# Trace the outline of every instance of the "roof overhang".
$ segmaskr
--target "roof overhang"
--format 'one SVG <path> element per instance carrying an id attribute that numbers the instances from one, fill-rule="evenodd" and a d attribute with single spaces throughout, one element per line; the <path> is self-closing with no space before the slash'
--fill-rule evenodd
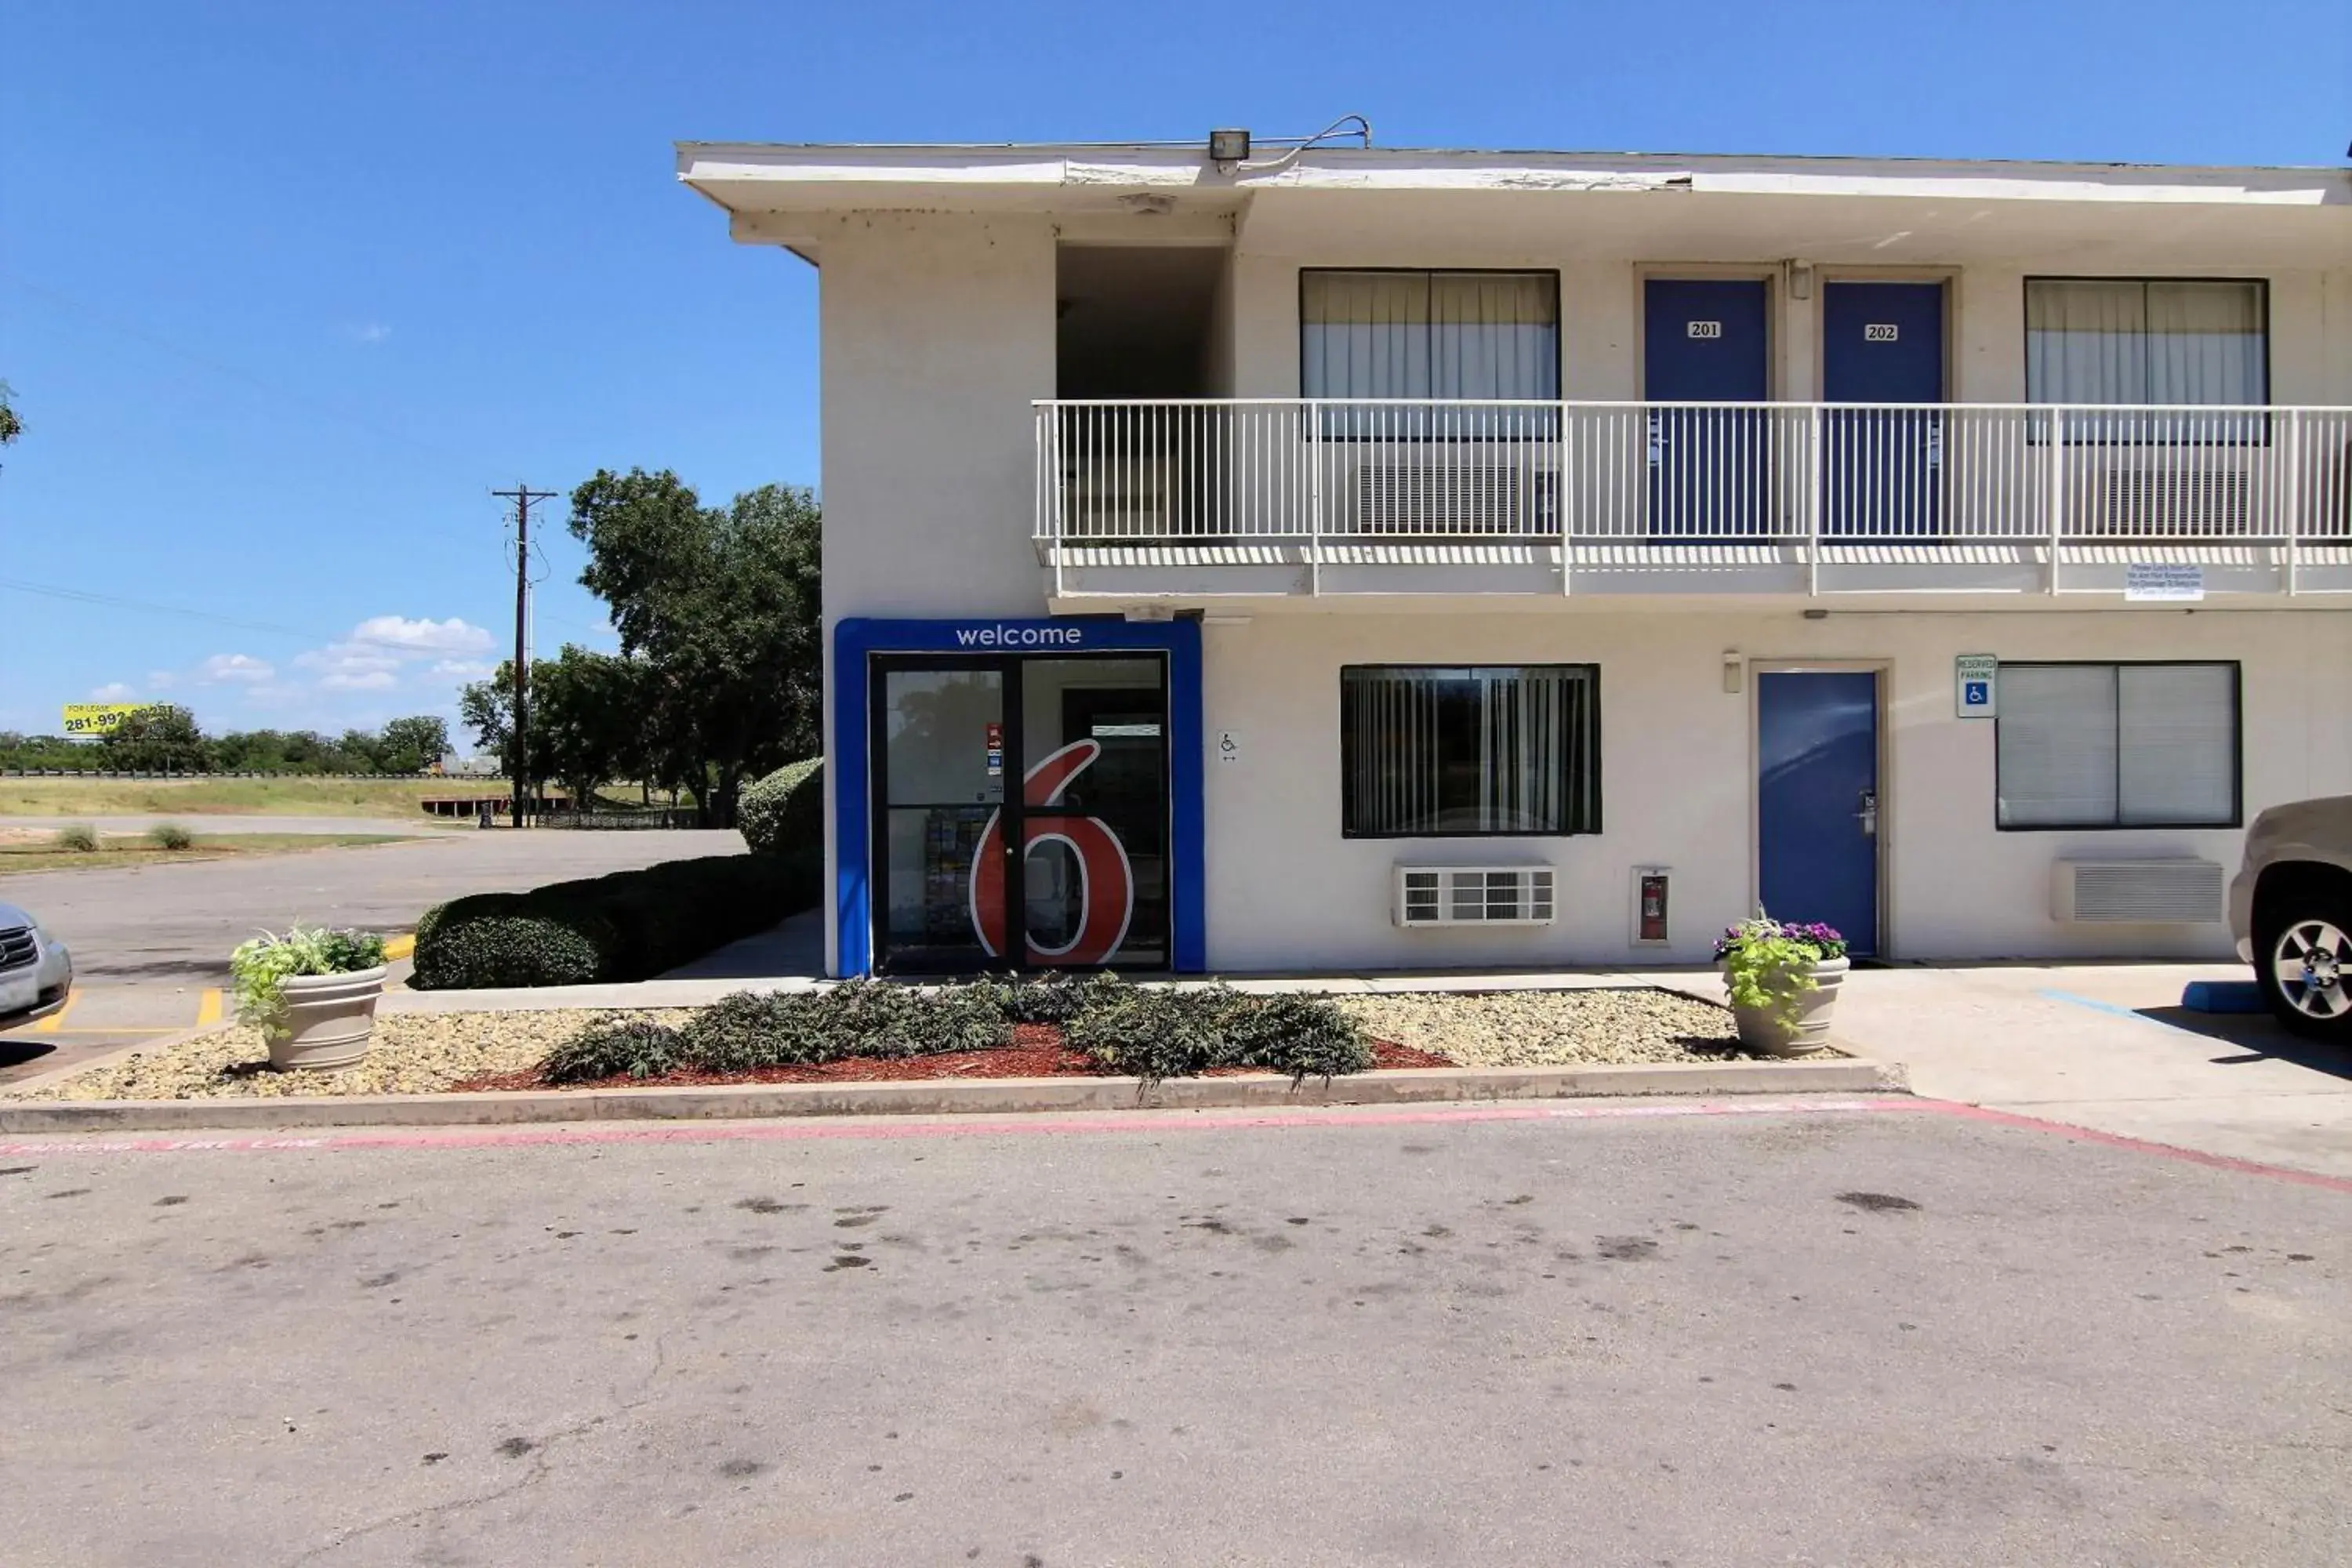
<path id="1" fill-rule="evenodd" d="M 732 214 L 737 239 L 808 247 L 835 216 L 884 211 L 1043 216 L 1083 226 L 1133 215 L 1233 226 L 1246 218 L 1251 244 L 1276 248 L 1348 244 L 1458 221 L 1554 251 L 1703 258 L 1689 246 L 1738 253 L 1754 239 L 1781 256 L 1800 243 L 1827 260 L 1860 248 L 1880 260 L 1968 259 L 2017 250 L 2064 230 L 2095 244 L 2179 244 L 2185 260 L 2240 252 L 2323 264 L 2352 255 L 2352 175 L 2342 170 L 1806 157 L 1313 148 L 1220 167 L 1198 146 L 876 146 L 683 142 L 677 147 L 677 178 Z"/>

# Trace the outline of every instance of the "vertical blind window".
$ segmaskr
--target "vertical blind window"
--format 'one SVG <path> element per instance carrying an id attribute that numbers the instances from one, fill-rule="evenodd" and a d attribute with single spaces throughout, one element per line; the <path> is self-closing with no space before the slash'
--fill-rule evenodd
<path id="1" fill-rule="evenodd" d="M 2268 402 L 2265 285 L 2257 280 L 2168 280 L 2032 279 L 2026 284 L 2028 396 L 2036 403 L 2144 405 L 2259 405 Z"/>
<path id="2" fill-rule="evenodd" d="M 1348 837 L 1461 837 L 1488 835 L 1563 835 L 1599 831 L 1597 666 L 1416 667 L 1374 666 L 1342 669 L 1343 830 Z"/>
<path id="3" fill-rule="evenodd" d="M 2004 828 L 2235 826 L 2240 815 L 2239 667 L 2233 663 L 2003 665 L 1999 671 L 1997 706 L 1998 825 Z"/>
<path id="4" fill-rule="evenodd" d="M 1559 395 L 1559 301 L 1557 276 L 1551 273 L 1354 271 L 1308 269 L 1302 273 L 1302 389 L 1307 397 L 1401 399 L 1556 399 Z"/>

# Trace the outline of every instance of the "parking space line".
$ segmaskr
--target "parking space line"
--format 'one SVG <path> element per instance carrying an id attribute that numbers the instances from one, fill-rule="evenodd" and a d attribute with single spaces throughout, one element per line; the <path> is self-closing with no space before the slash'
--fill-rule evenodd
<path id="1" fill-rule="evenodd" d="M 69 989 L 65 1005 L 57 1012 L 33 1025 L 33 1033 L 44 1035 L 53 1035 L 61 1031 L 66 1019 L 79 1003 L 83 994 L 81 988 L 76 986 Z"/>
<path id="2" fill-rule="evenodd" d="M 220 988 L 205 988 L 200 994 L 195 1020 L 195 1027 L 205 1027 L 216 1025 L 221 1021 L 223 1011 L 223 994 Z"/>

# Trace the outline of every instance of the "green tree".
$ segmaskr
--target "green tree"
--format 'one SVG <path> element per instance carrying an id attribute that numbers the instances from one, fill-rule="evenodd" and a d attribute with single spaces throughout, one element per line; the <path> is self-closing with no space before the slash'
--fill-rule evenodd
<path id="1" fill-rule="evenodd" d="M 384 725 L 376 747 L 379 765 L 383 772 L 401 773 L 418 773 L 435 763 L 450 752 L 446 721 L 438 716 L 420 715 L 394 719 Z"/>
<path id="2" fill-rule="evenodd" d="M 20 417 L 13 407 L 13 393 L 5 382 L 0 382 L 0 447 L 14 444 L 21 436 L 23 428 Z"/>
<path id="3" fill-rule="evenodd" d="M 606 603 L 625 655 L 643 661 L 647 675 L 642 690 L 648 730 L 681 766 L 706 823 L 731 825 L 737 795 L 744 780 L 819 750 L 821 734 L 820 512 L 814 495 L 805 489 L 771 485 L 738 495 L 728 509 L 708 507 L 672 473 L 634 469 L 625 476 L 603 469 L 573 491 L 570 527 L 591 554 L 581 582 Z"/>
<path id="4" fill-rule="evenodd" d="M 531 753 L 535 771 L 561 782 L 582 806 L 590 804 L 598 788 L 634 771 L 643 775 L 655 714 L 649 712 L 650 671 L 641 661 L 565 645 L 557 659 L 533 661 L 531 681 Z"/>
<path id="5" fill-rule="evenodd" d="M 211 751 L 189 710 L 174 705 L 157 705 L 126 715 L 118 726 L 101 739 L 99 749 L 105 767 L 126 771 L 178 772 L 208 772 L 212 762 Z"/>
<path id="6" fill-rule="evenodd" d="M 461 689 L 458 703 L 461 722 L 473 732 L 478 751 L 496 754 L 503 775 L 513 779 L 518 760 L 513 748 L 514 673 L 512 660 L 501 661 L 489 679 L 467 684 Z M 534 674 L 544 661 L 534 661 Z"/>

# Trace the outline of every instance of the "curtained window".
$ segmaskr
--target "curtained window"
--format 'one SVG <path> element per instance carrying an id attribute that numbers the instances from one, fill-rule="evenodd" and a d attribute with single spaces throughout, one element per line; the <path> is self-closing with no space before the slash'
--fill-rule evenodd
<path id="1" fill-rule="evenodd" d="M 1307 398 L 1488 400 L 1555 400 L 1559 396 L 1559 280 L 1552 272 L 1439 271 L 1357 271 L 1307 269 L 1301 272 L 1301 386 Z M 1437 412 L 1356 409 L 1328 411 L 1327 433 L 1399 438 L 1482 435 L 1523 427 L 1538 410 L 1512 419 L 1503 411 Z"/>
<path id="2" fill-rule="evenodd" d="M 2268 403 L 2266 288 L 2260 280 L 2145 280 L 2034 279 L 2026 283 L 2028 398 L 2036 403 L 2140 405 L 2258 405 Z"/>
<path id="3" fill-rule="evenodd" d="M 1470 667 L 1367 666 L 1342 669 L 1343 833 L 1348 837 L 1463 837 L 1505 835 L 1565 835 L 1600 831 L 1596 666 Z"/>
<path id="4" fill-rule="evenodd" d="M 2240 816 L 2240 670 L 2235 663 L 2135 664 L 2003 664 L 1999 668 L 1997 700 L 1997 824 L 2003 829 L 2236 826 Z"/>

